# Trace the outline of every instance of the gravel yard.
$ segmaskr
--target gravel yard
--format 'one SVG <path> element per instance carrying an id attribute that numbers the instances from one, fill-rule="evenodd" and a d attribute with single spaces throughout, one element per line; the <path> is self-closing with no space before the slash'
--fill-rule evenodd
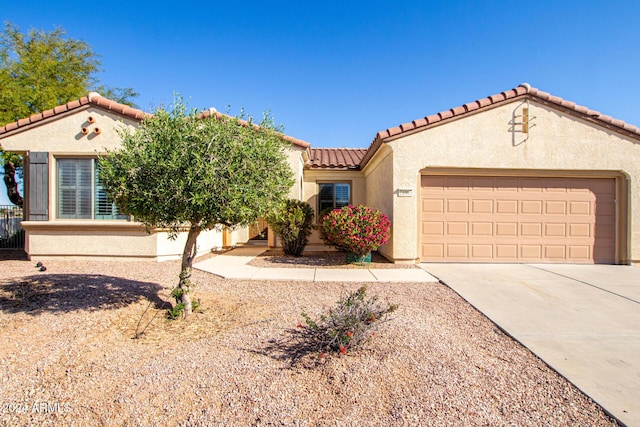
<path id="1" fill-rule="evenodd" d="M 376 252 L 372 252 L 372 262 L 365 265 L 351 264 L 345 264 L 345 252 L 335 251 L 323 251 L 307 253 L 303 253 L 301 257 L 296 257 L 283 254 L 282 250 L 270 250 L 251 260 L 248 265 L 261 268 L 334 268 L 365 269 L 396 268 L 405 268 L 414 269 L 419 267 L 413 264 L 395 264 L 389 261 Z"/>
<path id="2" fill-rule="evenodd" d="M 308 354 L 298 359 L 286 341 L 287 331 L 301 321 L 300 311 L 319 315 L 346 292 L 357 289 L 361 283 L 343 283 L 226 280 L 194 270 L 195 298 L 200 298 L 205 312 L 195 314 L 189 322 L 164 320 L 170 291 L 177 282 L 179 263 L 128 263 L 83 261 L 48 261 L 46 272 L 39 272 L 31 261 L 0 259 L 0 425 L 183 425 L 400 426 L 428 425 L 609 426 L 616 424 L 593 402 L 500 330 L 447 287 L 437 283 L 377 283 L 369 285 L 369 292 L 400 305 L 392 320 L 382 325 L 367 349 L 358 353 L 330 357 Z"/>

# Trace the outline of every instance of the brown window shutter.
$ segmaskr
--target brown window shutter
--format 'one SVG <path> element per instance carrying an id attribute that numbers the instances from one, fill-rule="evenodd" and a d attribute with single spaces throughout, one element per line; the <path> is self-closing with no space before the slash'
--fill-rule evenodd
<path id="1" fill-rule="evenodd" d="M 27 220 L 32 221 L 47 221 L 49 218 L 48 205 L 49 207 L 49 175 L 48 152 L 30 152 L 28 156 L 29 162 L 29 167 L 28 171 L 29 185 L 28 204 L 29 208 Z"/>

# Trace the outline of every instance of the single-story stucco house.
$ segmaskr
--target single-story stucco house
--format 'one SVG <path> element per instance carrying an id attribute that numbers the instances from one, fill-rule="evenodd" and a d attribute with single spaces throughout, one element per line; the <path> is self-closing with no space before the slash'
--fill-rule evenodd
<path id="1" fill-rule="evenodd" d="M 640 264 L 640 129 L 524 84 L 516 88 L 379 132 L 368 148 L 313 148 L 304 141 L 286 136 L 288 158 L 296 180 L 289 196 L 309 202 L 317 212 L 347 204 L 365 204 L 383 211 L 392 221 L 392 239 L 378 251 L 396 263 L 437 262 L 520 262 Z M 25 222 L 27 253 L 33 258 L 80 256 L 132 259 L 144 258 L 165 259 L 180 255 L 184 241 L 168 241 L 164 230 L 154 230 L 148 235 L 142 226 L 121 215 L 106 201 L 95 178 L 95 156 L 105 148 L 118 147 L 117 127 L 135 127 L 145 113 L 94 94 L 0 128 L 0 145 L 6 150 L 25 154 Z M 198 243 L 201 251 L 241 243 L 250 237 L 246 229 L 232 232 L 212 231 L 202 236 Z M 79 182 L 84 173 L 91 177 L 90 197 L 86 197 Z M 311 243 L 320 242 L 315 232 Z"/>

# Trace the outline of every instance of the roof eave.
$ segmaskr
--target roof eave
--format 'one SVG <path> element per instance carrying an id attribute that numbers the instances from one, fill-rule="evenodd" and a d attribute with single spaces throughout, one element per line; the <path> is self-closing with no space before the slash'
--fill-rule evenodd
<path id="1" fill-rule="evenodd" d="M 316 171 L 321 170 L 342 171 L 358 172 L 362 169 L 358 166 L 354 167 L 348 166 L 318 166 L 308 165 L 307 168 L 308 170 L 312 170 Z"/>

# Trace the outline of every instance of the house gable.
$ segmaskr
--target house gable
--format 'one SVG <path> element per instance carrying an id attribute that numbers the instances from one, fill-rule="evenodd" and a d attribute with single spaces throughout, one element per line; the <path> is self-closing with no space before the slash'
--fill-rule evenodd
<path id="1" fill-rule="evenodd" d="M 447 114 L 435 115 L 421 123 L 416 123 L 378 135 L 363 162 L 368 187 L 374 187 L 374 171 L 386 164 L 387 181 L 377 178 L 379 182 L 391 182 L 393 186 L 385 191 L 392 202 L 384 208 L 392 212 L 395 225 L 390 246 L 381 248 L 393 260 L 425 260 L 425 243 L 436 228 L 446 236 L 448 242 L 458 239 L 456 245 L 443 247 L 443 259 L 447 260 L 455 250 L 472 252 L 471 240 L 453 235 L 459 232 L 472 233 L 473 224 L 464 215 L 473 213 L 473 209 L 485 203 L 497 216 L 498 202 L 476 201 L 473 187 L 479 182 L 502 182 L 516 176 L 516 182 L 540 183 L 542 192 L 570 193 L 574 184 L 614 183 L 613 201 L 600 200 L 598 216 L 615 209 L 608 219 L 599 219 L 600 223 L 615 217 L 615 248 L 611 248 L 604 258 L 621 263 L 638 262 L 640 253 L 640 224 L 633 219 L 640 217 L 640 167 L 637 161 L 640 156 L 640 135 L 635 127 L 552 96 L 514 92 L 510 95 L 477 101 L 474 108 L 453 109 Z M 448 215 L 460 208 L 459 223 L 443 225 L 426 212 L 436 206 L 425 206 L 431 196 L 421 197 L 424 176 L 452 177 L 453 181 L 469 181 L 469 198 L 454 191 L 438 202 L 439 209 Z M 519 199 L 513 203 L 515 218 L 510 226 L 522 220 L 520 209 L 537 204 L 543 217 L 562 205 L 567 212 L 578 212 L 580 203 L 568 199 L 548 206 L 548 198 L 525 203 Z M 568 235 L 581 227 L 595 237 L 594 225 L 566 223 L 562 227 Z M 600 242 L 594 246 L 584 246 L 585 259 L 602 250 Z M 568 253 L 576 248 L 567 243 L 566 247 L 561 244 L 555 249 Z M 544 256 L 547 247 L 542 245 L 540 262 L 549 262 L 550 256 Z M 499 218 L 489 233 L 497 233 Z M 539 227 L 543 236 L 549 231 L 543 226 Z M 488 253 L 497 254 L 494 246 Z M 514 226 L 514 232 L 525 232 Z M 596 209 L 594 204 L 585 214 Z"/>
<path id="2" fill-rule="evenodd" d="M 112 149 L 117 147 L 121 141 L 117 131 L 123 127 L 135 127 L 146 114 L 140 110 L 106 99 L 92 91 L 88 96 L 31 116 L 6 125 L 0 128 L 0 145 L 4 150 L 20 153 L 25 153 L 29 151 L 60 152 L 83 154 L 100 152 L 105 148 Z"/>
<path id="3" fill-rule="evenodd" d="M 515 88 L 431 115 L 405 123 L 395 127 L 386 129 L 377 133 L 360 165 L 363 169 L 371 159 L 382 144 L 400 138 L 476 114 L 507 104 L 517 102 L 534 102 L 586 121 L 603 128 L 635 139 L 640 140 L 640 128 L 637 127 L 577 104 L 532 87 L 528 83 L 524 83 Z"/>
<path id="4" fill-rule="evenodd" d="M 87 96 L 69 102 L 39 113 L 34 114 L 29 117 L 20 119 L 15 122 L 10 123 L 0 127 L 0 138 L 4 138 L 8 134 L 13 134 L 24 131 L 34 126 L 44 122 L 56 119 L 77 111 L 86 109 L 93 106 L 135 121 L 139 121 L 147 114 L 140 110 L 105 98 L 95 92 L 90 92 Z"/>

